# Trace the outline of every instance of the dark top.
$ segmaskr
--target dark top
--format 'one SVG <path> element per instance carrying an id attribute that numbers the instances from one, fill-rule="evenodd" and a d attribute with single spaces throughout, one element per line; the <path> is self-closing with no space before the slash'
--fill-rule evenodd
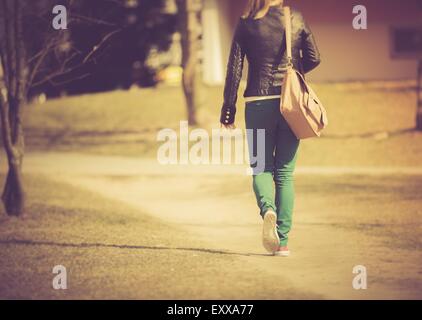
<path id="1" fill-rule="evenodd" d="M 243 67 L 245 55 L 249 63 L 247 83 L 247 87 L 244 93 L 244 97 L 257 96 L 277 95 L 281 94 L 281 87 L 287 62 L 286 52 L 285 29 L 284 15 L 282 6 L 271 6 L 266 16 L 260 19 L 246 18 L 240 18 L 236 28 L 232 43 L 228 64 L 224 92 L 224 101 L 221 113 L 220 122 L 226 125 L 234 123 L 235 119 L 237 95 Z M 291 9 L 292 29 L 292 61 L 295 68 L 304 74 L 312 70 L 320 64 L 320 55 L 312 33 L 300 12 Z"/>

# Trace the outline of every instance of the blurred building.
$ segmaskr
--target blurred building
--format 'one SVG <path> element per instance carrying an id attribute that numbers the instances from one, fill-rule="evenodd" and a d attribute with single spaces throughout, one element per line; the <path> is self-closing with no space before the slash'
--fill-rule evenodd
<path id="1" fill-rule="evenodd" d="M 320 49 L 323 61 L 322 66 L 310 74 L 311 79 L 317 81 L 379 80 L 404 79 L 412 79 L 416 77 L 417 64 L 416 60 L 396 60 L 391 57 L 390 50 L 390 27 L 398 25 L 409 25 L 422 23 L 422 0 L 362 0 L 358 1 L 350 0 L 286 0 L 287 4 L 301 11 L 314 33 Z M 203 71 L 204 81 L 209 84 L 223 84 L 233 31 L 247 0 L 204 0 L 202 19 L 204 29 L 203 34 Z M 354 16 L 352 9 L 357 4 L 366 6 L 368 13 L 368 30 L 353 30 L 352 23 Z"/>

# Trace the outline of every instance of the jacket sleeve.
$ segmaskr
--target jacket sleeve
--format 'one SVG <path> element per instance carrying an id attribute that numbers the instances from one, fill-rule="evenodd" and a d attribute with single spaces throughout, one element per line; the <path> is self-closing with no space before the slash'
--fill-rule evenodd
<path id="1" fill-rule="evenodd" d="M 303 24 L 303 29 L 301 37 L 302 39 L 302 52 L 303 56 L 302 58 L 302 62 L 303 72 L 307 73 L 316 68 L 321 62 L 320 54 L 314 37 L 312 32 L 309 26 L 306 22 L 302 16 L 301 17 Z"/>
<path id="2" fill-rule="evenodd" d="M 230 54 L 227 66 L 227 70 L 224 89 L 224 100 L 220 117 L 220 123 L 227 125 L 233 124 L 235 122 L 236 106 L 238 95 L 238 91 L 243 69 L 245 54 L 242 38 L 241 21 L 239 21 L 237 26 L 235 32 L 232 42 Z"/>

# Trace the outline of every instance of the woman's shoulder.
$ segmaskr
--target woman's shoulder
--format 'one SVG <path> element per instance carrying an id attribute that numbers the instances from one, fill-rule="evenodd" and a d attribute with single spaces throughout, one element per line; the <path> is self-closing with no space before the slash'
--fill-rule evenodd
<path id="1" fill-rule="evenodd" d="M 241 15 L 238 20 L 238 27 L 240 27 L 252 24 L 253 25 L 257 23 L 257 22 L 261 22 L 265 20 L 266 19 L 255 19 L 252 17 L 245 15 Z M 298 22 L 303 22 L 304 20 L 303 14 L 302 14 L 300 10 L 294 7 L 290 6 L 289 6 L 292 18 L 294 20 Z M 271 18 L 278 17 L 284 14 L 284 7 L 273 7 L 267 15 L 267 17 L 272 15 L 273 17 Z"/>

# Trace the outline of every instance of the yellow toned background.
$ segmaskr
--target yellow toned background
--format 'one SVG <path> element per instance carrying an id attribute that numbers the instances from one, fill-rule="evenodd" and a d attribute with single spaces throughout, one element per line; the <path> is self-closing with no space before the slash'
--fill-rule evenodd
<path id="1" fill-rule="evenodd" d="M 292 254 L 287 260 L 268 256 L 261 246 L 261 226 L 249 176 L 245 175 L 244 166 L 162 166 L 157 163 L 157 132 L 165 127 L 178 131 L 180 121 L 187 118 L 181 87 L 162 85 L 154 89 L 132 89 L 46 100 L 37 98 L 25 108 L 26 153 L 23 170 L 28 195 L 27 214 L 21 218 L 9 218 L 2 210 L 0 217 L 0 298 L 5 299 L 363 299 L 422 299 L 422 133 L 415 130 L 416 102 L 415 62 L 394 62 L 388 58 L 384 19 L 397 17 L 397 3 L 383 15 L 374 11 L 382 1 L 367 1 L 377 25 L 361 36 L 349 30 L 344 42 L 331 42 L 332 37 L 339 37 L 349 23 L 348 12 L 340 1 L 318 1 L 317 16 L 309 14 L 316 1 L 297 1 L 303 7 L 321 44 L 324 64 L 310 77 L 329 114 L 330 124 L 322 138 L 302 142 L 296 176 L 296 205 L 290 247 Z M 223 86 L 205 85 L 201 86 L 198 110 L 199 128 L 218 128 Z M 53 267 L 60 264 L 68 269 L 68 290 L 59 291 L 52 289 Z M 364 264 L 368 273 L 368 290 L 354 290 L 352 268 Z M 237 124 L 239 128 L 244 128 L 244 100 L 239 98 Z M 222 41 L 222 62 L 229 42 L 230 28 Z M 0 169 L 3 180 L 6 165 L 3 154 Z M 405 9 L 412 13 L 416 2 L 409 1 Z M 331 15 L 330 8 L 339 5 L 339 14 Z"/>

